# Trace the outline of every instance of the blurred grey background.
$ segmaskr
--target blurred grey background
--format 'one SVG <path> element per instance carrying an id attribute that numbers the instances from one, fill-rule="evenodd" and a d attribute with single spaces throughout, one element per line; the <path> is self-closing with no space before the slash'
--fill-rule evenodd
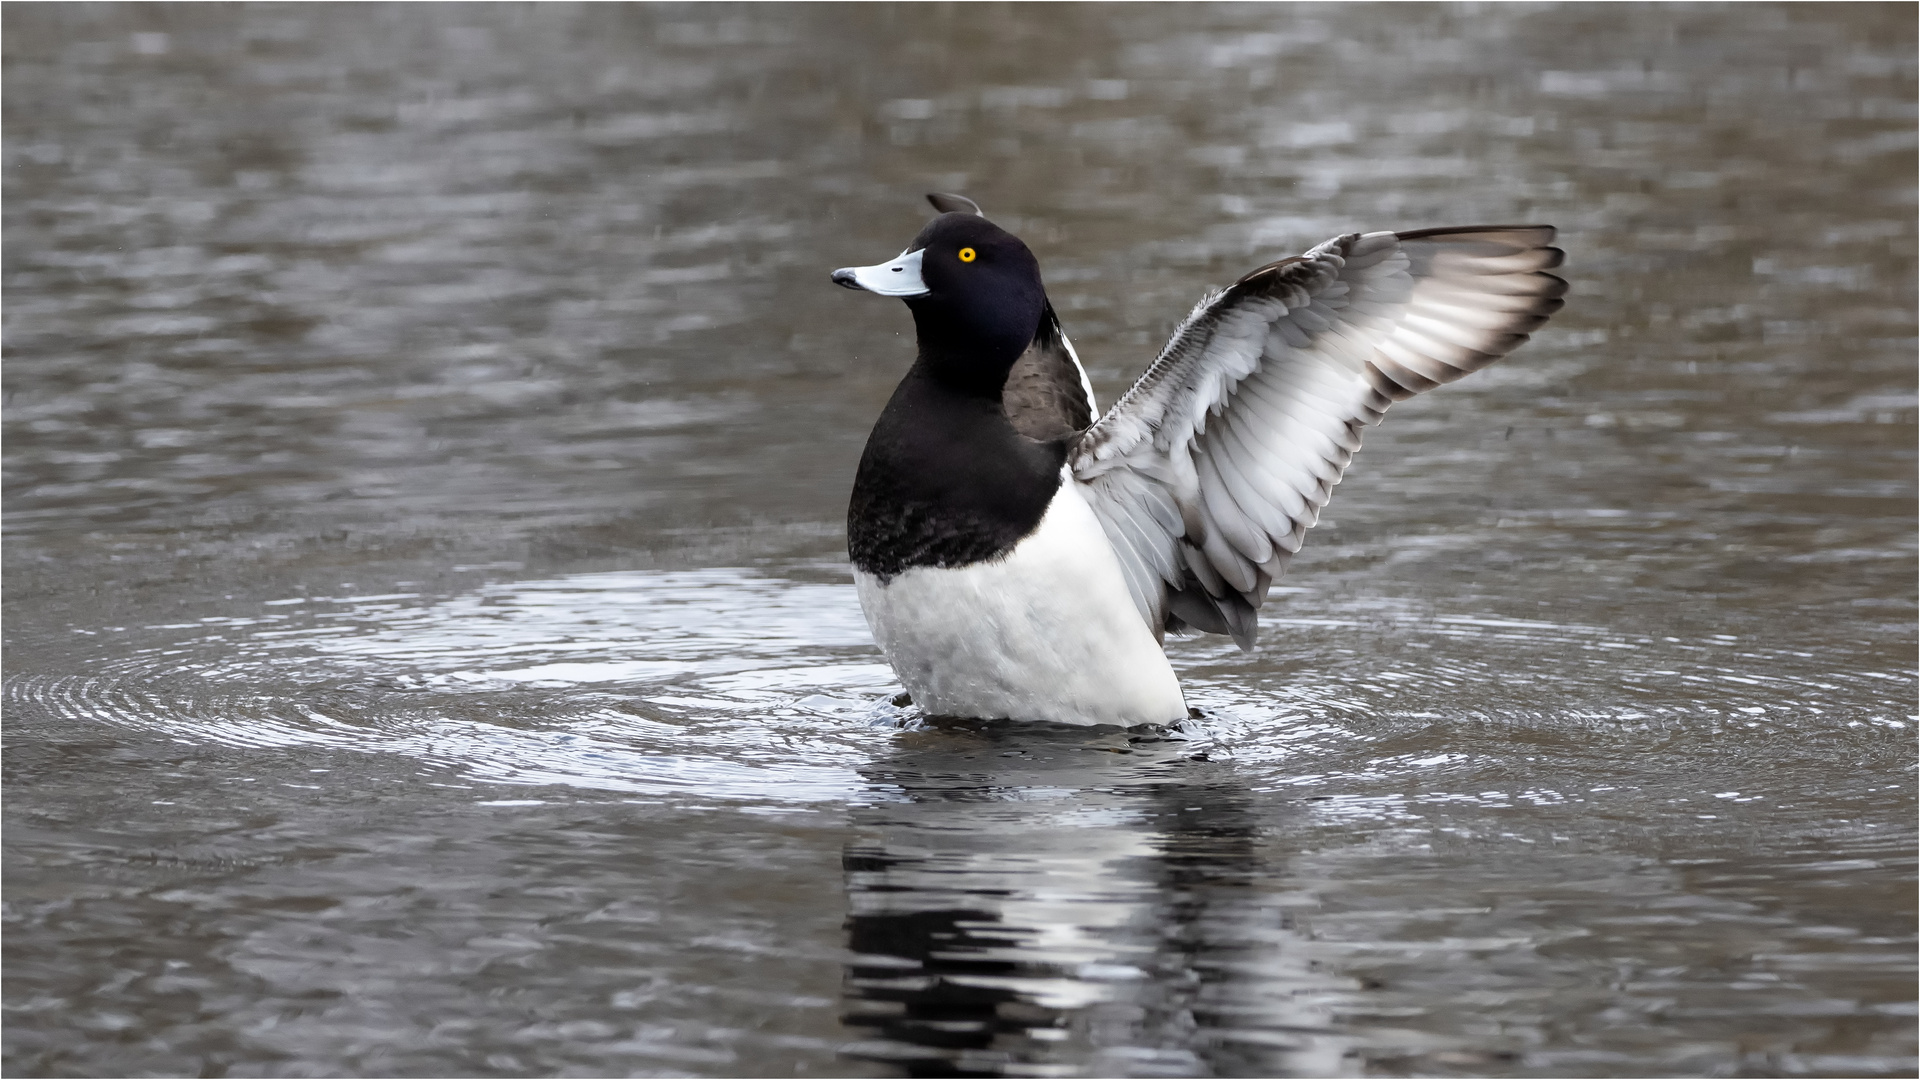
<path id="1" fill-rule="evenodd" d="M 897 251 L 925 217 L 922 189 L 965 189 L 1032 245 L 1105 401 L 1136 375 L 1202 288 L 1342 231 L 1523 218 L 1560 225 L 1575 291 L 1548 340 L 1576 362 L 1538 389 L 1542 407 L 1605 446 L 1632 441 L 1648 498 L 1714 499 L 1714 484 L 1676 456 L 1708 428 L 1754 443 L 1739 468 L 1797 475 L 1806 497 L 1878 483 L 1906 492 L 1907 459 L 1874 465 L 1880 420 L 1911 421 L 1911 28 L 1905 7 L 915 7 L 437 6 L 247 7 L 46 5 L 6 15 L 6 453 L 10 567 L 38 589 L 37 555 L 115 548 L 172 555 L 141 574 L 191 573 L 318 543 L 361 550 L 430 542 L 472 550 L 623 555 L 668 527 L 783 526 L 828 551 L 865 426 L 907 358 L 905 317 L 822 287 L 826 270 Z M 1780 460 L 1788 445 L 1833 451 L 1828 463 Z"/>

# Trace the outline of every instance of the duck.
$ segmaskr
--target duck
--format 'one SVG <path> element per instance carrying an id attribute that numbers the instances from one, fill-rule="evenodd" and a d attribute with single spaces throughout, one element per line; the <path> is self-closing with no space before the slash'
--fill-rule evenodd
<path id="1" fill-rule="evenodd" d="M 1263 601 L 1315 524 L 1370 428 L 1396 403 L 1484 368 L 1512 352 L 1563 306 L 1568 282 L 1549 272 L 1564 262 L 1551 225 L 1490 225 L 1349 233 L 1259 267 L 1200 299 L 1142 375 L 1105 412 L 1048 296 L 1034 252 L 961 194 L 930 193 L 935 215 L 895 259 L 831 271 L 834 284 L 904 301 L 916 327 L 916 357 L 875 421 L 856 471 L 848 512 L 848 551 L 860 605 L 877 644 L 918 709 L 933 716 L 1125 727 L 1178 724 L 1191 714 L 1164 647 L 1168 634 L 1219 634 L 1252 651 Z"/>

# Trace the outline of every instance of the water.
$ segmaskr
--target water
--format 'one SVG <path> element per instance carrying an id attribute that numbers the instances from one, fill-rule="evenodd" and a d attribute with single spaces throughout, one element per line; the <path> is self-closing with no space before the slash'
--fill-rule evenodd
<path id="1" fill-rule="evenodd" d="M 1906 7 L 1652 8 L 10 7 L 5 10 L 5 1069 L 16 1074 L 1910 1075 L 1915 1067 L 1914 27 Z M 867 637 L 844 567 L 841 515 L 862 439 L 911 350 L 904 311 L 832 288 L 825 272 L 897 252 L 932 189 L 964 190 L 1032 244 L 1102 401 L 1116 397 L 1203 288 L 1347 229 L 1542 219 L 1563 228 L 1570 305 L 1514 359 L 1390 414 L 1265 609 L 1257 654 L 1199 638 L 1169 646 L 1200 719 L 1166 733 L 921 724 Z"/>

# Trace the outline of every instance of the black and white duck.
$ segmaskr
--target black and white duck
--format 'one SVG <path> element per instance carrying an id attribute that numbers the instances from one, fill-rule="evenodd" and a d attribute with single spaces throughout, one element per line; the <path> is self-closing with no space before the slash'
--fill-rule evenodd
<path id="1" fill-rule="evenodd" d="M 1550 226 L 1480 226 L 1347 234 L 1256 269 L 1198 303 L 1143 375 L 1105 414 L 1097 413 L 1089 379 L 1048 300 L 1034 253 L 962 196 L 930 194 L 937 215 L 895 260 L 833 271 L 834 283 L 905 300 L 917 327 L 918 355 L 875 424 L 858 469 L 849 511 L 849 547 L 861 604 L 877 642 L 916 703 L 930 714 L 1090 725 L 1176 722 L 1189 712 L 1162 645 L 1164 633 L 1192 628 L 1254 645 L 1258 610 L 1359 448 L 1363 428 L 1378 423 L 1391 404 L 1488 366 L 1520 345 L 1562 305 L 1567 282 L 1547 271 L 1563 261 Z"/>

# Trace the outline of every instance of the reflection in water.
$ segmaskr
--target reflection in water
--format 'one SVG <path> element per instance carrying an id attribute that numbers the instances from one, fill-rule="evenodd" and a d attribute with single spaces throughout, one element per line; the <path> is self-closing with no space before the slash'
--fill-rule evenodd
<path id="1" fill-rule="evenodd" d="M 945 723 L 902 735 L 895 753 L 862 769 L 876 787 L 899 795 L 860 812 L 845 858 L 849 897 L 848 1022 L 875 1034 L 849 1052 L 894 1063 L 913 1075 L 1335 1075 L 1344 1046 L 1314 996 L 1343 983 L 1315 972 L 1287 918 L 1288 897 L 1272 884 L 1285 876 L 1263 847 L 1246 791 L 1231 771 L 1194 757 L 1190 744 L 1173 733 L 1095 736 L 1074 730 Z"/>

